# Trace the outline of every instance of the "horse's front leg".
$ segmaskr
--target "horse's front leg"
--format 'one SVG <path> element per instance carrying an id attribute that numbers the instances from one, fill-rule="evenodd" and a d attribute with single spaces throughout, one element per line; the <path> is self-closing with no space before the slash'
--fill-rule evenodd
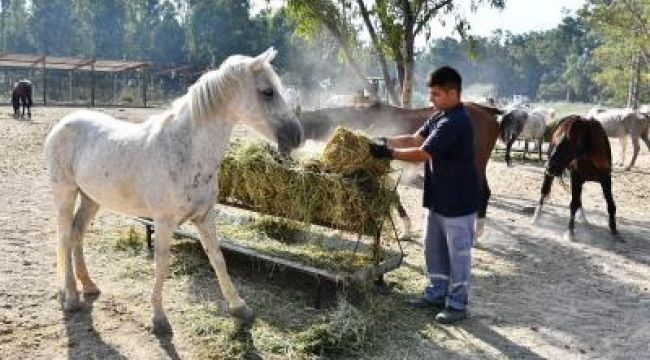
<path id="1" fill-rule="evenodd" d="M 511 166 L 511 159 L 510 154 L 512 146 L 514 143 L 516 139 L 514 137 L 509 140 L 508 140 L 506 144 L 506 148 L 505 159 L 507 166 Z"/>
<path id="2" fill-rule="evenodd" d="M 571 187 L 572 197 L 570 205 L 570 218 L 568 226 L 568 230 L 565 234 L 565 239 L 572 241 L 575 241 L 575 216 L 578 209 L 582 207 L 581 200 L 581 195 L 583 184 L 584 182 L 580 179 L 577 178 L 577 175 L 571 174 Z"/>
<path id="3" fill-rule="evenodd" d="M 550 192 L 553 180 L 553 176 L 545 173 L 541 191 L 541 195 L 537 206 L 534 213 L 532 220 L 531 219 L 532 224 L 538 224 L 541 216 L 541 212 L 544 202 L 548 196 Z"/>
<path id="4" fill-rule="evenodd" d="M 170 252 L 170 243 L 173 232 L 177 224 L 169 219 L 154 219 L 154 223 L 156 235 L 155 240 L 155 279 L 151 299 L 153 311 L 152 318 L 153 327 L 151 331 L 155 334 L 168 334 L 172 332 L 171 326 L 162 307 L 162 296 L 163 284 L 168 271 Z"/>
<path id="5" fill-rule="evenodd" d="M 612 235 L 619 240 L 623 241 L 622 237 L 621 239 L 617 229 L 615 215 L 616 217 L 616 208 L 613 197 L 612 193 L 611 184 L 611 176 L 604 176 L 600 183 L 601 183 L 602 190 L 607 204 L 607 208 L 609 217 L 609 227 Z"/>
<path id="6" fill-rule="evenodd" d="M 529 140 L 527 139 L 525 140 L 524 141 L 524 150 L 522 160 L 523 164 L 524 162 L 525 164 L 526 158 L 528 151 Z"/>
<path id="7" fill-rule="evenodd" d="M 538 154 L 539 160 L 541 163 L 542 159 L 542 148 L 544 140 L 544 138 L 542 137 L 537 140 L 538 144 Z"/>
<path id="8" fill-rule="evenodd" d="M 216 220 L 216 213 L 214 209 L 210 209 L 203 217 L 192 220 L 200 234 L 200 240 L 217 275 L 222 292 L 228 302 L 230 315 L 245 323 L 249 322 L 255 317 L 253 312 L 239 295 L 228 274 L 225 261 L 216 234 L 215 222 Z"/>

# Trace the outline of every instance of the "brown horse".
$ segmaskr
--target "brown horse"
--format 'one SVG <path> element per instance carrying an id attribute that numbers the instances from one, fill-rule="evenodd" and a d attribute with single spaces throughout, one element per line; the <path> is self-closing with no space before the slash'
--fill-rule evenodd
<path id="1" fill-rule="evenodd" d="M 27 108 L 27 112 L 28 118 L 31 118 L 31 111 L 30 109 L 33 104 L 32 97 L 32 83 L 28 80 L 20 80 L 14 84 L 14 87 L 12 91 L 12 103 L 14 111 L 14 116 L 24 118 L 25 114 L 25 108 Z M 20 105 L 22 105 L 22 114 L 18 111 L 20 110 Z"/>
<path id="2" fill-rule="evenodd" d="M 581 195 L 583 184 L 588 181 L 600 182 L 607 205 L 610 231 L 614 238 L 621 241 L 616 226 L 615 214 L 616 209 L 612 194 L 611 185 L 612 158 L 609 141 L 601 123 L 592 119 L 587 119 L 574 114 L 561 120 L 553 134 L 552 142 L 555 147 L 549 158 L 546 169 L 539 202 L 533 218 L 533 223 L 537 223 L 540 217 L 543 204 L 549 194 L 554 177 L 561 176 L 565 169 L 569 169 L 570 174 L 572 199 L 570 205 L 570 219 L 566 236 L 569 240 L 574 240 L 575 218 L 576 211 L 580 209 L 584 221 L 586 221 L 582 208 Z"/>
<path id="3" fill-rule="evenodd" d="M 411 109 L 400 108 L 380 103 L 376 103 L 368 106 L 354 107 L 325 108 L 313 111 L 304 111 L 300 117 L 305 134 L 305 139 L 324 139 L 328 137 L 337 125 L 341 125 L 358 129 L 375 130 L 386 136 L 390 136 L 415 133 L 422 125 L 430 117 L 437 111 L 434 107 Z M 489 199 L 491 195 L 486 175 L 486 166 L 497 139 L 499 131 L 499 125 L 495 116 L 502 113 L 500 109 L 471 102 L 464 102 L 465 108 L 471 119 L 474 131 L 475 163 L 479 180 L 478 184 L 480 197 L 476 233 L 479 238 L 484 229 L 486 212 Z M 409 221 L 401 204 L 397 207 L 400 215 L 404 219 L 408 237 Z"/>

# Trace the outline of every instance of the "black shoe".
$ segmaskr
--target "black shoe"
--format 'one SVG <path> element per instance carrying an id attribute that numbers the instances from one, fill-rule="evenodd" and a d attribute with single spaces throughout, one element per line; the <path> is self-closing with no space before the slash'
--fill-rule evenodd
<path id="1" fill-rule="evenodd" d="M 444 324 L 452 324 L 463 320 L 467 318 L 467 310 L 458 310 L 453 308 L 447 307 L 436 315 L 435 319 L 437 323 Z"/>
<path id="2" fill-rule="evenodd" d="M 417 309 L 429 309 L 433 310 L 437 312 L 442 310 L 445 308 L 445 304 L 444 300 L 440 301 L 430 301 L 422 297 L 421 298 L 409 300 L 407 303 L 410 306 Z"/>

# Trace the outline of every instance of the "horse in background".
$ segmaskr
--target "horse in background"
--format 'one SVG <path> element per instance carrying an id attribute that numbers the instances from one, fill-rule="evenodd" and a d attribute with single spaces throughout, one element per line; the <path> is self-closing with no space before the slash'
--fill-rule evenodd
<path id="1" fill-rule="evenodd" d="M 281 152 L 295 149 L 302 141 L 302 129 L 298 120 L 283 98 L 281 82 L 270 63 L 277 52 L 271 48 L 254 58 L 240 55 L 231 56 L 217 69 L 203 74 L 184 96 L 174 102 L 171 109 L 140 123 L 125 122 L 97 112 L 77 111 L 65 117 L 55 125 L 45 141 L 45 157 L 58 219 L 58 267 L 63 278 L 63 297 L 65 310 L 79 309 L 78 279 L 83 294 L 98 294 L 99 290 L 88 274 L 83 255 L 83 234 L 101 206 L 127 215 L 152 218 L 155 224 L 155 280 L 151 299 L 153 310 L 153 332 L 158 334 L 172 331 L 162 306 L 162 288 L 168 269 L 172 232 L 187 219 L 198 228 L 200 239 L 218 279 L 221 290 L 228 302 L 230 315 L 245 321 L 253 320 L 253 312 L 239 295 L 229 276 L 216 234 L 214 205 L 218 197 L 216 181 L 221 161 L 234 126 L 239 122 L 245 123 L 267 137 L 276 139 Z"/>
<path id="2" fill-rule="evenodd" d="M 536 108 L 532 109 L 522 106 L 516 106 L 510 110 L 502 117 L 499 128 L 500 140 L 506 144 L 505 159 L 508 166 L 511 166 L 511 158 L 510 154 L 512 146 L 516 140 L 524 140 L 525 146 L 523 156 L 524 162 L 528 151 L 528 141 L 532 140 L 537 147 L 540 162 L 542 159 L 542 147 L 544 140 L 544 136 L 546 129 L 546 124 L 550 123 L 554 120 L 555 114 L 554 110 L 550 109 Z"/>
<path id="3" fill-rule="evenodd" d="M 312 111 L 304 111 L 300 119 L 304 129 L 306 139 L 326 140 L 338 125 L 362 130 L 384 136 L 392 136 L 406 134 L 413 134 L 438 110 L 433 107 L 414 109 L 408 109 L 396 107 L 379 102 L 375 102 L 362 106 L 324 108 Z M 484 230 L 488 202 L 491 194 L 486 174 L 486 167 L 491 153 L 498 138 L 499 126 L 496 116 L 503 113 L 497 108 L 471 102 L 464 102 L 465 108 L 471 120 L 474 131 L 475 164 L 479 181 L 477 185 L 479 189 L 479 206 L 476 227 L 477 238 L 481 236 Z M 403 237 L 410 238 L 410 220 L 403 207 L 400 203 L 397 210 L 404 223 L 405 233 Z"/>
<path id="4" fill-rule="evenodd" d="M 534 225 L 539 222 L 544 202 L 549 195 L 554 177 L 560 177 L 567 168 L 569 170 L 571 183 L 570 219 L 566 236 L 569 240 L 575 240 L 575 214 L 579 209 L 584 222 L 587 222 L 582 208 L 581 197 L 583 184 L 588 181 L 594 181 L 600 183 L 607 206 L 609 217 L 609 226 L 611 233 L 614 238 L 622 241 L 617 230 L 615 217 L 616 209 L 612 193 L 611 181 L 612 163 L 610 144 L 604 129 L 600 122 L 574 115 L 561 119 L 553 134 L 552 142 L 555 146 L 549 157 L 541 190 L 541 196 L 533 217 Z"/>
<path id="5" fill-rule="evenodd" d="M 598 107 L 593 107 L 586 115 L 587 118 L 593 118 L 601 123 L 608 137 L 618 137 L 621 148 L 620 162 L 616 165 L 625 166 L 625 160 L 628 136 L 632 139 L 633 151 L 633 156 L 629 164 L 624 170 L 630 170 L 634 165 L 640 150 L 639 138 L 643 140 L 650 152 L 650 141 L 649 137 L 650 123 L 649 115 L 642 109 L 637 112 L 631 109 L 606 109 Z"/>
<path id="6" fill-rule="evenodd" d="M 27 80 L 20 80 L 14 84 L 11 96 L 12 103 L 14 111 L 14 117 L 24 118 L 25 114 L 25 108 L 27 108 L 27 112 L 28 118 L 31 118 L 31 106 L 33 105 L 32 96 L 32 85 L 31 81 Z M 22 106 L 22 113 L 19 112 L 21 104 Z"/>

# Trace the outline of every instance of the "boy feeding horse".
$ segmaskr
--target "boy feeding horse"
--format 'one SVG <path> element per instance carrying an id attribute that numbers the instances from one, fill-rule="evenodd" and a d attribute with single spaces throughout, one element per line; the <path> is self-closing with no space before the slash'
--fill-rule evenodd
<path id="1" fill-rule="evenodd" d="M 428 83 L 431 101 L 440 112 L 435 114 L 414 134 L 380 139 L 371 145 L 371 151 L 374 156 L 425 164 L 424 205 L 427 209 L 425 237 L 425 257 L 429 282 L 422 297 L 410 303 L 417 308 L 430 309 L 436 312 L 436 321 L 447 324 L 466 319 L 471 269 L 471 250 L 475 235 L 474 226 L 478 204 L 478 179 L 474 161 L 473 129 L 471 121 L 460 99 L 462 78 L 455 69 L 442 66 L 431 74 Z"/>

